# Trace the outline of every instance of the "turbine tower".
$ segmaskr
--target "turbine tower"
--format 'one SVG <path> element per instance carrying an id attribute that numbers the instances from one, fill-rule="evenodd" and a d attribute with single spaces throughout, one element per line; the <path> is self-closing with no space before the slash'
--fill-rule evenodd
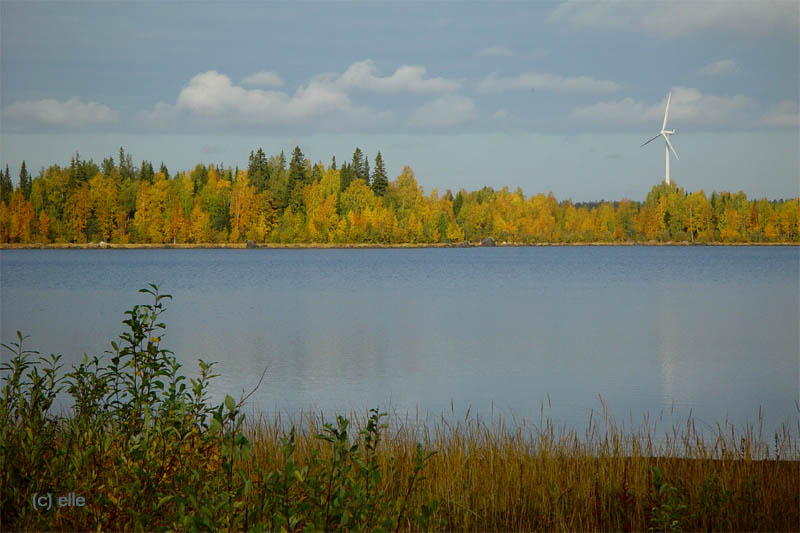
<path id="1" fill-rule="evenodd" d="M 671 96 L 671 92 L 669 92 L 664 117 L 661 130 L 658 135 L 657 135 L 643 144 L 642 147 L 662 136 L 663 136 L 666 142 L 665 149 L 665 182 L 670 185 L 670 157 L 669 152 L 672 151 L 676 158 L 676 160 L 679 160 L 677 154 L 671 144 L 668 136 L 675 134 L 675 130 L 668 130 L 666 129 L 669 107 Z"/>

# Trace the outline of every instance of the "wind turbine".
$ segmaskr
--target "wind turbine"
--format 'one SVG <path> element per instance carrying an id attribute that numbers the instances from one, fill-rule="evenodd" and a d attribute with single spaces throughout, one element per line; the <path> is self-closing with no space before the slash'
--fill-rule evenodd
<path id="1" fill-rule="evenodd" d="M 657 135 L 643 144 L 642 147 L 663 136 L 666 142 L 665 149 L 665 182 L 670 185 L 670 157 L 669 155 L 670 149 L 678 161 L 679 159 L 677 154 L 671 144 L 668 136 L 675 134 L 675 130 L 668 130 L 666 129 L 669 107 L 671 96 L 671 92 L 669 92 L 664 117 L 661 130 L 658 135 Z"/>

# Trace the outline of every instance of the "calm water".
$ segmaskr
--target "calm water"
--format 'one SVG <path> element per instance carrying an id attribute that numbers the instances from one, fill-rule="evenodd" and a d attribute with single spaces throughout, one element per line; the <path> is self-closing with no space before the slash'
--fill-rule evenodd
<path id="1" fill-rule="evenodd" d="M 29 346 L 44 353 L 62 353 L 69 366 L 87 353 L 99 355 L 122 329 L 123 310 L 146 299 L 135 291 L 153 281 L 175 297 L 164 317 L 168 330 L 165 342 L 194 374 L 197 358 L 219 361 L 214 398 L 252 388 L 265 365 L 270 371 L 255 398 L 259 410 L 295 414 L 309 407 L 330 412 L 378 406 L 401 413 L 440 415 L 454 407 L 455 413 L 502 414 L 508 420 L 539 421 L 540 408 L 557 423 L 584 428 L 591 409 L 598 410 L 601 396 L 614 418 L 640 422 L 645 412 L 657 417 L 664 410 L 683 420 L 691 408 L 698 425 L 729 421 L 736 424 L 757 423 L 759 407 L 763 407 L 770 431 L 785 422 L 797 428 L 799 347 L 800 249 L 796 247 L 556 247 L 544 248 L 368 250 L 17 250 L 0 251 L 2 341 L 11 342 L 17 329 L 31 336 Z"/>

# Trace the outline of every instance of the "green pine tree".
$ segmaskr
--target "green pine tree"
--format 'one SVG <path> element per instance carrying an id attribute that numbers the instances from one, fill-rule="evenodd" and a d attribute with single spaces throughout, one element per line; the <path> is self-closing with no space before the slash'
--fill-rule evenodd
<path id="1" fill-rule="evenodd" d="M 309 179 L 306 162 L 304 155 L 299 147 L 300 146 L 296 146 L 293 151 L 291 160 L 289 164 L 288 181 L 288 188 L 290 192 L 289 205 L 293 211 L 298 212 L 302 211 L 303 207 L 303 201 L 302 190 Z"/>
<path id="2" fill-rule="evenodd" d="M 145 181 L 151 184 L 153 183 L 155 173 L 152 165 L 153 164 L 146 160 L 142 160 L 138 178 L 141 181 Z"/>
<path id="3" fill-rule="evenodd" d="M 255 154 L 251 151 L 248 163 L 248 173 L 249 183 L 255 187 L 256 193 L 259 193 L 269 188 L 270 174 L 269 165 L 265 154 L 260 147 Z"/>
<path id="4" fill-rule="evenodd" d="M 0 173 L 0 202 L 5 202 L 7 206 L 10 202 L 10 198 L 13 191 L 13 185 L 11 181 L 8 164 L 6 165 L 4 173 Z"/>
<path id="5" fill-rule="evenodd" d="M 31 177 L 26 168 L 26 164 L 23 159 L 21 166 L 19 176 L 19 187 L 23 194 L 26 199 L 30 198 L 32 183 Z"/>
<path id="6" fill-rule="evenodd" d="M 340 190 L 343 191 L 347 189 L 354 178 L 351 166 L 348 162 L 344 162 L 340 170 Z"/>
<path id="7" fill-rule="evenodd" d="M 119 159 L 119 167 L 120 175 L 123 181 L 133 181 L 135 175 L 132 157 L 130 153 L 125 153 L 123 148 L 120 146 Z"/>
<path id="8" fill-rule="evenodd" d="M 304 184 L 308 182 L 308 176 L 306 171 L 306 167 L 304 155 L 299 146 L 296 146 L 293 151 L 291 160 L 289 166 L 289 179 L 290 187 L 293 188 L 297 183 Z"/>
<path id="9" fill-rule="evenodd" d="M 371 186 L 374 192 L 378 196 L 384 196 L 388 187 L 388 177 L 387 177 L 383 159 L 380 150 L 375 157 L 375 168 L 372 175 L 372 184 Z"/>
<path id="10" fill-rule="evenodd" d="M 364 179 L 363 175 L 364 169 L 363 154 L 360 148 L 356 147 L 352 157 L 351 168 L 353 179 Z"/>

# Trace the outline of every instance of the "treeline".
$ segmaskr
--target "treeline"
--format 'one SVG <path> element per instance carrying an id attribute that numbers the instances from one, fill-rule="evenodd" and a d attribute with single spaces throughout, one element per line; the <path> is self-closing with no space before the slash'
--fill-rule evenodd
<path id="1" fill-rule="evenodd" d="M 215 243 L 252 241 L 278 243 L 435 243 L 475 241 L 488 237 L 514 243 L 667 241 L 688 242 L 800 242 L 799 198 L 783 200 L 748 199 L 743 192 L 688 193 L 674 183 L 654 185 L 644 202 L 628 200 L 582 204 L 556 200 L 551 193 L 526 197 L 520 189 L 481 189 L 425 193 L 408 166 L 390 183 L 380 151 L 376 155 L 371 169 L 368 157 L 357 147 L 351 160 L 337 166 L 335 156 L 329 165 L 311 163 L 297 146 L 288 161 L 283 152 L 269 157 L 260 149 L 251 153 L 247 170 L 199 163 L 194 169 L 171 174 L 162 162 L 157 172 L 149 160 L 135 168 L 131 155 L 121 148 L 117 159 L 105 158 L 100 166 L 75 154 L 69 167 L 50 166 L 33 179 L 23 163 L 16 188 L 6 166 L 0 180 L 0 241 L 4 243 L 98 242 L 125 243 Z"/>

